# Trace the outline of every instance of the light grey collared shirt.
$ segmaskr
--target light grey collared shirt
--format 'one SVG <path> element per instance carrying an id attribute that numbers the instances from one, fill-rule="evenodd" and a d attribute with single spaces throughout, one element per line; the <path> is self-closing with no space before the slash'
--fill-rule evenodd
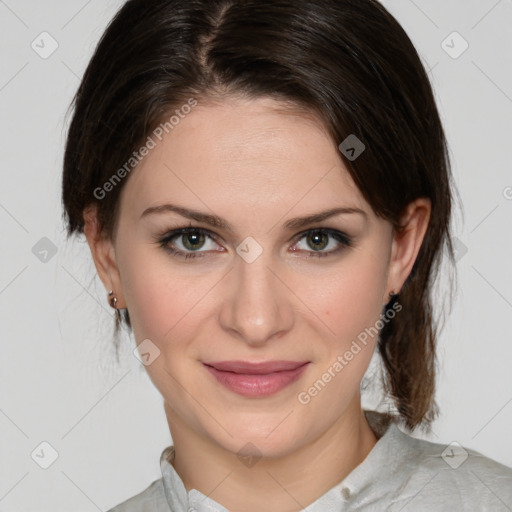
<path id="1" fill-rule="evenodd" d="M 366 418 L 378 438 L 377 442 L 366 458 L 339 483 L 305 508 L 306 512 L 357 512 L 361 511 L 384 512 L 430 512 L 434 511 L 512 512 L 512 469 L 456 443 L 445 445 L 417 439 L 403 432 L 388 416 L 372 411 L 365 411 Z M 174 446 L 169 446 L 162 453 L 160 460 L 162 478 L 155 481 L 144 491 L 113 508 L 108 512 L 230 512 L 226 508 L 195 489 L 187 490 L 171 463 L 174 455 Z"/>

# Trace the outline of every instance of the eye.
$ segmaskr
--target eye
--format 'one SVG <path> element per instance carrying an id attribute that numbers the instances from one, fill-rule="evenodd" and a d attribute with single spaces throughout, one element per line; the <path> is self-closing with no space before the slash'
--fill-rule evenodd
<path id="1" fill-rule="evenodd" d="M 292 251 L 303 250 L 311 253 L 310 256 L 316 256 L 320 257 L 327 256 L 339 252 L 345 248 L 351 246 L 351 239 L 346 234 L 336 230 L 321 228 L 310 230 L 302 234 L 292 249 Z M 301 241 L 305 239 L 305 244 Z"/>
<path id="2" fill-rule="evenodd" d="M 187 259 L 207 256 L 209 252 L 224 252 L 224 249 L 215 241 L 215 237 L 208 231 L 201 228 L 196 228 L 191 226 L 170 231 L 165 236 L 161 235 L 157 238 L 159 245 L 167 252 L 174 256 Z M 324 228 L 318 228 L 316 229 L 307 231 L 299 235 L 291 249 L 292 252 L 303 252 L 308 253 L 308 257 L 326 257 L 335 254 L 352 245 L 351 238 L 344 233 L 336 230 Z M 306 248 L 303 241 L 305 241 Z"/>
<path id="3" fill-rule="evenodd" d="M 168 252 L 174 255 L 187 258 L 201 257 L 205 255 L 199 253 L 211 251 L 219 251 L 219 246 L 214 240 L 208 231 L 198 228 L 188 227 L 190 228 L 183 228 L 172 231 L 166 235 L 163 239 L 159 240 L 160 245 Z"/>

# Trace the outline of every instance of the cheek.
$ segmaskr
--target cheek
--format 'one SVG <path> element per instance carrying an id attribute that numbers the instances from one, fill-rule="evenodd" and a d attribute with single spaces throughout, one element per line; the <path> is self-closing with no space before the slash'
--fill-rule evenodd
<path id="1" fill-rule="evenodd" d="M 208 318 L 207 310 L 210 306 L 209 293 L 214 286 L 216 277 L 214 273 L 207 275 L 199 275 L 188 272 L 187 268 L 170 261 L 163 250 L 152 248 L 131 249 L 128 257 L 120 261 L 119 265 L 123 279 L 123 290 L 136 340 L 139 342 L 149 337 L 163 351 L 173 345 L 172 340 L 190 339 L 192 331 L 201 325 L 201 318 Z"/>
<path id="2" fill-rule="evenodd" d="M 331 274 L 322 287 L 312 287 L 308 302 L 314 312 L 319 312 L 319 316 L 328 327 L 337 341 L 338 348 L 348 343 L 366 329 L 374 325 L 379 318 L 382 311 L 382 296 L 386 283 L 385 267 L 376 265 L 374 260 L 359 258 L 354 254 L 353 262 L 338 272 Z"/>
<path id="3" fill-rule="evenodd" d="M 315 326 L 327 332 L 322 323 L 329 327 L 330 334 L 323 338 L 318 347 L 320 356 L 311 379 L 306 383 L 298 398 L 299 403 L 306 405 L 310 403 L 325 416 L 326 421 L 334 421 L 340 411 L 347 407 L 359 393 L 361 381 L 367 369 L 377 342 L 379 330 L 376 326 L 382 312 L 382 295 L 386 282 L 385 266 L 361 254 L 350 260 L 342 270 L 331 274 L 329 279 L 325 279 L 323 288 L 312 286 L 313 294 L 310 294 L 308 304 L 314 312 L 319 311 Z"/>

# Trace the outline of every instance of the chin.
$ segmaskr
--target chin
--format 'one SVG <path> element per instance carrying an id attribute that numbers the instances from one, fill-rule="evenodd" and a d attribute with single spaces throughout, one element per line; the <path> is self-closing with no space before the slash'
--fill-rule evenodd
<path id="1" fill-rule="evenodd" d="M 282 422 L 286 415 L 282 415 L 276 422 L 274 415 L 266 421 L 254 419 L 240 420 L 240 416 L 232 422 L 227 430 L 234 436 L 232 437 L 223 430 L 221 437 L 214 436 L 214 440 L 218 445 L 240 457 L 258 457 L 277 458 L 288 455 L 299 448 L 298 444 L 304 444 L 307 442 L 305 432 L 301 432 L 300 427 L 293 424 L 288 419 Z"/>

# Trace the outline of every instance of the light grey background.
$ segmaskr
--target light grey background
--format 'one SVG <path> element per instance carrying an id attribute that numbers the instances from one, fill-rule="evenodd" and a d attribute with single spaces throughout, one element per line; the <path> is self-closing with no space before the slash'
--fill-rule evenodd
<path id="1" fill-rule="evenodd" d="M 1 139 L 0 248 L 0 510 L 4 512 L 59 511 L 89 512 L 104 510 L 141 491 L 160 476 L 158 461 L 160 453 L 171 442 L 160 396 L 131 352 L 136 343 L 127 336 L 120 366 L 115 365 L 111 341 L 113 316 L 84 240 L 66 242 L 61 216 L 60 195 L 61 168 L 66 125 L 65 113 L 96 43 L 121 1 L 79 0 L 0 0 L 0 133 Z M 456 235 L 459 240 L 459 289 L 453 311 L 440 340 L 439 356 L 441 364 L 437 396 L 442 413 L 429 440 L 447 444 L 456 441 L 508 465 L 512 465 L 512 339 L 510 323 L 512 316 L 512 176 L 510 158 L 512 139 L 512 0 L 383 0 L 412 39 L 430 73 L 449 141 L 454 171 L 465 213 L 456 213 Z M 45 471 L 31 457 L 48 460 L 50 450 L 39 444 L 45 440 L 59 453 L 56 461 Z M 45 60 L 30 47 L 34 40 L 41 52 L 51 50 L 51 39 L 39 35 L 46 30 L 58 44 L 56 51 Z M 458 59 L 448 55 L 463 48 L 455 30 L 470 44 Z M 42 252 L 50 243 L 41 238 L 47 237 L 57 250 L 56 254 Z"/>

